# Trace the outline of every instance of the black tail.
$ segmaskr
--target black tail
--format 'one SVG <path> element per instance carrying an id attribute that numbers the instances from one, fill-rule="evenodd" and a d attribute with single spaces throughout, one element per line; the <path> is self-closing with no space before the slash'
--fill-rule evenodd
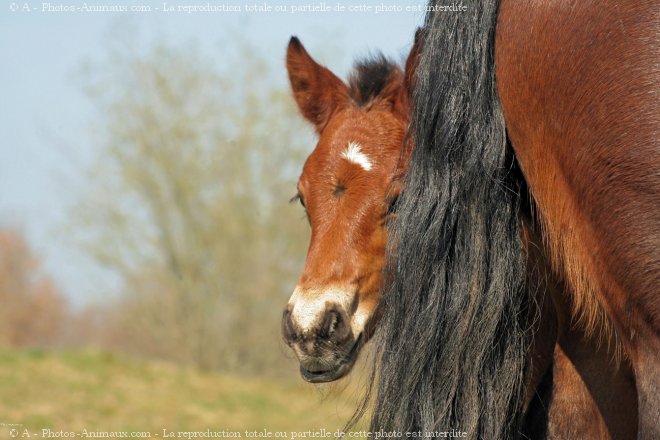
<path id="1" fill-rule="evenodd" d="M 468 10 L 459 12 L 429 12 L 426 21 L 426 38 L 420 60 L 411 129 L 415 145 L 398 208 L 399 214 L 392 228 L 392 243 L 389 273 L 394 276 L 392 284 L 385 293 L 379 341 L 381 361 L 371 430 L 400 431 L 466 431 L 471 439 L 497 439 L 518 437 L 528 342 L 526 331 L 527 303 L 524 292 L 525 273 L 518 214 L 520 194 L 513 174 L 514 160 L 507 145 L 504 122 L 495 88 L 494 59 L 494 41 L 498 0 L 465 2 Z"/>

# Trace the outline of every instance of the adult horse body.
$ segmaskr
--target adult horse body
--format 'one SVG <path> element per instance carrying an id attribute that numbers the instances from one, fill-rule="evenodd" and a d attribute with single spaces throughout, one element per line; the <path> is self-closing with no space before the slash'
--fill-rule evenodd
<path id="1" fill-rule="evenodd" d="M 540 276 L 558 277 L 554 308 L 559 317 L 576 309 L 582 317 L 577 339 L 571 325 L 559 340 L 579 374 L 560 368 L 558 393 L 570 378 L 581 377 L 594 395 L 594 358 L 597 372 L 609 369 L 615 385 L 627 390 L 625 361 L 619 371 L 595 341 L 602 335 L 620 345 L 633 365 L 639 398 L 639 437 L 656 437 L 658 320 L 656 292 L 658 281 L 658 109 L 652 93 L 658 82 L 652 39 L 659 17 L 640 13 L 646 4 L 638 2 L 622 16 L 585 2 L 563 9 L 552 2 L 503 1 L 497 18 L 498 2 L 474 3 L 464 13 L 431 13 L 427 20 L 428 41 L 421 56 L 412 127 L 415 145 L 393 228 L 395 248 L 390 266 L 393 281 L 385 297 L 381 333 L 381 372 L 372 429 L 428 431 L 455 428 L 474 438 L 510 438 L 518 435 L 526 385 L 536 386 L 527 369 L 544 371 L 530 346 L 530 306 L 535 290 L 527 288 L 523 242 L 541 267 L 551 264 Z M 390 190 L 409 114 L 410 68 L 404 76 L 383 62 L 361 66 L 347 87 L 326 69 L 312 62 L 295 39 L 288 52 L 288 66 L 295 97 L 304 115 L 317 126 L 321 141 L 306 163 L 298 188 L 313 227 L 306 266 L 283 319 L 284 336 L 300 358 L 302 376 L 311 381 L 334 380 L 347 372 L 379 315 L 373 311 L 380 291 L 388 207 L 399 189 Z M 534 205 L 527 228 L 521 224 L 520 191 L 527 185 Z M 505 140 L 504 120 L 523 175 L 518 175 Z M 600 405 L 614 398 L 594 399 L 605 420 L 616 418 L 616 410 Z M 497 86 L 494 81 L 493 38 L 497 24 Z M 568 414 L 557 399 L 551 408 L 558 408 L 556 424 Z M 556 351 L 555 364 L 566 365 L 562 350 Z M 620 431 L 609 429 L 611 437 L 622 438 Z M 631 52 L 613 51 L 625 43 Z M 616 82 L 628 70 L 628 82 Z M 505 112 L 502 119 L 496 86 Z M 591 438 L 603 437 L 589 430 Z"/>
<path id="2" fill-rule="evenodd" d="M 495 48 L 497 86 L 509 138 L 536 206 L 549 260 L 564 282 L 579 321 L 591 334 L 602 332 L 614 337 L 633 367 L 638 396 L 639 421 L 638 434 L 640 438 L 660 438 L 660 258 L 660 83 L 660 8 L 657 1 L 583 1 L 568 5 L 558 1 L 518 1 L 504 0 L 499 10 Z"/>
<path id="3" fill-rule="evenodd" d="M 524 373 L 528 367 L 526 326 L 529 321 L 520 256 L 519 185 L 528 185 L 548 261 L 563 283 L 580 323 L 593 333 L 613 336 L 632 365 L 638 390 L 639 438 L 658 438 L 660 355 L 660 209 L 658 73 L 658 30 L 660 23 L 657 2 L 576 2 L 504 0 L 500 8 L 497 1 L 471 3 L 463 14 L 436 13 L 427 15 L 427 39 L 420 60 L 412 126 L 415 142 L 394 231 L 396 244 L 392 285 L 384 299 L 382 368 L 372 428 L 430 430 L 437 426 L 461 427 L 473 438 L 512 438 L 518 436 Z M 524 181 L 509 171 L 512 162 L 505 138 L 505 123 Z"/>

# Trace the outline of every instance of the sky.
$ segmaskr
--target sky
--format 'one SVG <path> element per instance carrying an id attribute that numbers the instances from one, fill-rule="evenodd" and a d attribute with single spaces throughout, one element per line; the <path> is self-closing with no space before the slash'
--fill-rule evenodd
<path id="1" fill-rule="evenodd" d="M 101 300 L 104 295 L 111 295 L 116 286 L 111 276 L 65 238 L 73 207 L 84 192 L 86 174 L 100 154 L 89 140 L 95 123 L 92 104 L 83 92 L 82 67 L 88 61 L 101 60 L 115 40 L 128 37 L 139 47 L 160 42 L 195 44 L 208 56 L 219 56 L 235 44 L 237 38 L 244 38 L 264 54 L 273 74 L 268 80 L 284 87 L 288 84 L 283 60 L 289 37 L 297 35 L 311 54 L 341 77 L 345 77 L 354 59 L 377 50 L 402 61 L 412 44 L 415 29 L 423 23 L 422 2 L 406 1 L 257 1 L 129 1 L 125 0 L 89 1 L 70 0 L 61 2 L 9 1 L 0 3 L 0 163 L 0 229 L 12 229 L 24 234 L 32 248 L 42 258 L 44 269 L 75 306 Z M 127 9 L 115 12 L 106 9 Z"/>

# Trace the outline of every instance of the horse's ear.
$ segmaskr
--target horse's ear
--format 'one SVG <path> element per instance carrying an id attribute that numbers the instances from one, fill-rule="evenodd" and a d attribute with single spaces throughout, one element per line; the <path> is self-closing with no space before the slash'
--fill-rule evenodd
<path id="1" fill-rule="evenodd" d="M 348 101 L 348 91 L 346 85 L 328 69 L 320 65 L 311 58 L 297 37 L 292 37 L 288 45 L 286 62 L 289 78 L 295 99 L 304 117 L 315 125 L 316 130 L 320 133 L 328 122 L 332 114 L 339 106 Z"/>
<path id="2" fill-rule="evenodd" d="M 424 37 L 424 32 L 422 28 L 418 28 L 416 31 L 413 45 L 407 59 L 405 67 L 404 80 L 405 87 L 408 93 L 410 98 L 416 85 L 416 73 L 419 62 L 419 57 L 422 49 Z"/>
<path id="3" fill-rule="evenodd" d="M 412 97 L 416 84 L 417 75 L 416 74 L 420 54 L 422 49 L 424 37 L 424 32 L 422 28 L 418 28 L 416 31 L 413 45 L 406 60 L 403 82 L 403 86 L 400 91 L 400 95 L 395 106 L 395 110 L 400 112 L 408 117 L 410 116 L 411 112 Z"/>

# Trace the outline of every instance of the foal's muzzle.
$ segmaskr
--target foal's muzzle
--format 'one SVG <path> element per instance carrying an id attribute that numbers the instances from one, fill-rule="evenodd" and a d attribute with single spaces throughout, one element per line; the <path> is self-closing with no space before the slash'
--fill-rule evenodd
<path id="1" fill-rule="evenodd" d="M 342 377 L 350 371 L 356 359 L 364 339 L 361 332 L 356 338 L 352 330 L 349 316 L 343 307 L 335 303 L 327 302 L 317 311 L 296 309 L 296 304 L 289 304 L 284 312 L 282 320 L 282 332 L 284 340 L 294 351 L 299 359 L 301 376 L 307 381 L 316 383 L 333 381 Z"/>

